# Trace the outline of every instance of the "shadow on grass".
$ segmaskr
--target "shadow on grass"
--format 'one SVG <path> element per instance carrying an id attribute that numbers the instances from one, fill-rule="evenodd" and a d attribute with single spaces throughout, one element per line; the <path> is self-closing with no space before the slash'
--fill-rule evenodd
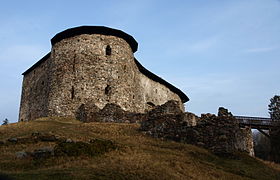
<path id="1" fill-rule="evenodd" d="M 217 169 L 244 177 L 255 179 L 280 179 L 280 172 L 270 168 L 262 162 L 244 153 L 238 152 L 235 153 L 228 156 L 224 155 L 225 156 L 217 156 L 209 153 L 191 152 L 189 154 L 196 159 L 198 159 L 200 163 L 210 165 L 208 166 L 213 166 Z"/>

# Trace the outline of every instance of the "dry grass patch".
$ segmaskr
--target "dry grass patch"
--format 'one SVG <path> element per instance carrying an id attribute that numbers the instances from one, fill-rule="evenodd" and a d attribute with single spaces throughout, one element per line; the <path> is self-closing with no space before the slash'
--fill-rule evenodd
<path id="1" fill-rule="evenodd" d="M 0 146 L 0 172 L 8 175 L 17 179 L 169 179 L 272 179 L 280 179 L 279 169 L 275 168 L 271 168 L 271 166 L 241 153 L 236 154 L 237 159 L 230 159 L 218 157 L 210 153 L 206 150 L 191 145 L 151 138 L 138 131 L 139 125 L 135 124 L 99 123 L 82 123 L 74 119 L 64 118 L 42 118 L 35 121 L 29 122 L 14 123 L 7 126 L 0 126 L 0 130 L 1 140 L 13 137 L 29 136 L 32 132 L 44 132 L 51 133 L 78 141 L 82 141 L 87 142 L 91 139 L 98 138 L 110 140 L 117 144 L 119 148 L 100 156 L 92 157 L 85 155 L 74 157 L 60 156 L 62 157 L 54 157 L 39 161 L 32 159 L 15 159 L 15 152 L 24 150 L 30 151 L 40 147 L 49 146 L 54 146 L 56 143 L 42 142 L 27 144 L 21 144 L 10 146 Z"/>

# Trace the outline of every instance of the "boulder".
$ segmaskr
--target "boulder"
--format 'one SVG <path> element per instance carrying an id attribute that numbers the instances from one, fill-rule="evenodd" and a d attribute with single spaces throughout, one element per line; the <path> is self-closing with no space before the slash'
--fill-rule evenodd
<path id="1" fill-rule="evenodd" d="M 52 156 L 54 156 L 54 148 L 52 147 L 43 147 L 35 150 L 33 150 L 35 151 L 31 153 L 31 156 L 36 159 L 48 158 Z"/>
<path id="2" fill-rule="evenodd" d="M 16 137 L 12 138 L 10 138 L 9 137 L 8 142 L 14 143 L 17 143 L 18 142 L 18 138 L 14 138 Z"/>
<path id="3" fill-rule="evenodd" d="M 16 157 L 17 158 L 21 159 L 29 157 L 29 153 L 28 153 L 25 151 L 20 151 L 15 153 Z"/>

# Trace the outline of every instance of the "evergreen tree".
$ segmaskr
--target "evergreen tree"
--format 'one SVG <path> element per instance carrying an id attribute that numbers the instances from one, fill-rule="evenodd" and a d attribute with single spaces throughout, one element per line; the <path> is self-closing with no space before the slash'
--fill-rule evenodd
<path id="1" fill-rule="evenodd" d="M 7 118 L 4 120 L 3 121 L 2 125 L 7 125 L 9 122 Z"/>
<path id="2" fill-rule="evenodd" d="M 268 108 L 270 116 L 273 121 L 280 121 L 280 96 L 276 95 L 274 97 L 270 99 L 270 104 L 267 106 L 270 108 Z"/>

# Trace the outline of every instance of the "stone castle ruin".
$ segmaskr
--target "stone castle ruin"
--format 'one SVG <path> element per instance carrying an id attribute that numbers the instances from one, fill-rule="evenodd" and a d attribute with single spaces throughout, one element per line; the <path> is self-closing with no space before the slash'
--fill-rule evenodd
<path id="1" fill-rule="evenodd" d="M 144 68 L 136 59 L 133 53 L 137 51 L 138 44 L 134 38 L 122 31 L 100 26 L 83 26 L 69 29 L 55 35 L 51 40 L 52 48 L 50 53 L 49 53 L 22 74 L 24 75 L 20 108 L 19 121 L 26 121 L 33 120 L 40 117 L 53 116 L 75 116 L 76 111 L 85 104 L 93 102 L 99 108 L 103 108 L 106 104 L 111 103 L 118 105 L 126 111 L 142 113 L 147 111 L 157 105 L 163 104 L 170 100 L 175 100 L 180 102 L 180 108 L 184 110 L 184 103 L 190 99 L 180 90 L 161 78 Z"/>
<path id="2" fill-rule="evenodd" d="M 196 145 L 209 149 L 218 154 L 229 153 L 236 151 L 244 151 L 252 155 L 252 143 L 251 130 L 247 128 L 241 129 L 236 118 L 231 115 L 226 109 L 220 108 L 218 116 L 206 114 L 199 117 L 184 110 L 184 103 L 190 100 L 183 92 L 166 81 L 144 68 L 136 59 L 133 53 L 137 51 L 138 44 L 133 37 L 119 30 L 98 26 L 83 26 L 69 29 L 55 35 L 51 40 L 52 46 L 51 52 L 44 57 L 23 73 L 24 74 L 20 108 L 19 121 L 30 121 L 41 117 L 56 116 L 67 116 L 74 117 L 83 122 L 112 122 L 141 123 L 140 130 L 153 137 L 169 139 Z"/>

